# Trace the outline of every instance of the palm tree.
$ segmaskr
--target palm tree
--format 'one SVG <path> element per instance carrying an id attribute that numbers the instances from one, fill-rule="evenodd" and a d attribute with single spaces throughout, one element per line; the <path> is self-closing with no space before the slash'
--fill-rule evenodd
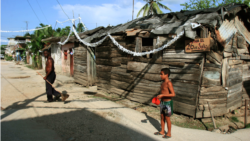
<path id="1" fill-rule="evenodd" d="M 161 8 L 171 11 L 171 9 L 170 9 L 166 6 L 159 2 L 163 0 L 143 0 L 147 2 L 148 3 L 144 5 L 139 11 L 137 15 L 137 17 L 142 13 L 140 12 L 144 11 L 143 14 L 143 16 L 155 14 L 161 14 L 163 13 L 160 8 Z"/>
<path id="2" fill-rule="evenodd" d="M 80 33 L 85 31 L 84 27 L 82 23 L 78 23 L 77 26 L 77 32 Z"/>

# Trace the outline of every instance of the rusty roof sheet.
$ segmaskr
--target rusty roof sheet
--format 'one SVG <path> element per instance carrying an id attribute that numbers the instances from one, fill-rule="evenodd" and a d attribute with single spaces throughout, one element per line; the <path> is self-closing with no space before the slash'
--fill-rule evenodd
<path id="1" fill-rule="evenodd" d="M 219 34 L 220 40 L 217 40 L 223 45 L 224 45 L 228 43 L 229 43 L 229 41 L 233 38 L 234 34 L 238 31 L 237 30 L 234 24 L 234 20 L 228 21 L 230 20 L 225 20 L 218 30 L 220 32 L 217 35 Z"/>

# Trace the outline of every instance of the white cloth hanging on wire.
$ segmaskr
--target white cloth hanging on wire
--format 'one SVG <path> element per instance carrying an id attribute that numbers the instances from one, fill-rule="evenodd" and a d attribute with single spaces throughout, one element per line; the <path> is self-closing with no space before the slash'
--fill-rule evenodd
<path id="1" fill-rule="evenodd" d="M 39 30 L 50 27 L 52 25 L 47 25 L 49 26 L 39 28 L 26 30 L 16 31 L 4 31 L 0 30 L 0 32 L 29 32 Z"/>
<path id="2" fill-rule="evenodd" d="M 124 52 L 125 52 L 134 56 L 143 56 L 149 54 L 158 52 L 168 47 L 174 43 L 176 41 L 182 36 L 184 35 L 184 31 L 180 32 L 176 37 L 164 45 L 156 49 L 150 50 L 152 51 L 144 52 L 134 52 L 129 50 L 125 48 L 116 41 L 110 34 L 111 33 L 107 33 L 107 34 L 104 38 L 99 41 L 95 43 L 89 43 L 81 39 L 73 26 L 72 27 L 67 39 L 62 43 L 61 42 L 57 42 L 62 45 L 63 45 L 68 41 L 70 34 L 71 36 L 72 31 L 73 31 L 78 40 L 84 44 L 85 45 L 89 47 L 96 47 L 103 43 L 104 39 L 105 40 L 108 36 L 114 44 L 115 45 L 121 50 Z M 76 19 L 70 19 L 66 21 L 72 20 L 72 25 Z M 80 16 L 79 19 L 81 20 Z M 197 25 L 194 26 L 197 27 Z M 199 24 L 198 26 L 200 26 Z"/>

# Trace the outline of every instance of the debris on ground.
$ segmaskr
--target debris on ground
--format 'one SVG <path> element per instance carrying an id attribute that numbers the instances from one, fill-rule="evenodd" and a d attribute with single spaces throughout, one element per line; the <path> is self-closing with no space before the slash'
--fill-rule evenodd
<path id="1" fill-rule="evenodd" d="M 221 133 L 220 129 L 215 129 L 211 132 L 220 133 Z"/>
<path id="2" fill-rule="evenodd" d="M 222 131 L 220 132 L 228 132 L 229 128 L 229 125 L 223 125 L 225 126 L 221 126 L 218 128 Z"/>

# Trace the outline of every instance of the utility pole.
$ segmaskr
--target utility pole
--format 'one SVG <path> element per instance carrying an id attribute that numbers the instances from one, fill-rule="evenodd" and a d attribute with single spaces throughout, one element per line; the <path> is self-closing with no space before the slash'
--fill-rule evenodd
<path id="1" fill-rule="evenodd" d="M 26 24 L 26 30 L 28 30 L 28 21 L 24 21 Z"/>
<path id="2" fill-rule="evenodd" d="M 97 22 L 96 24 L 96 29 L 97 27 Z"/>
<path id="3" fill-rule="evenodd" d="M 133 1 L 133 8 L 132 15 L 132 19 L 133 21 L 134 11 L 134 0 Z"/>
<path id="4" fill-rule="evenodd" d="M 79 24 L 80 22 L 80 18 L 79 19 Z M 79 16 L 80 17 L 80 13 Z"/>
<path id="5" fill-rule="evenodd" d="M 74 11 L 72 9 L 73 13 L 73 20 L 74 18 Z M 74 26 L 75 28 L 75 20 L 73 24 Z"/>

